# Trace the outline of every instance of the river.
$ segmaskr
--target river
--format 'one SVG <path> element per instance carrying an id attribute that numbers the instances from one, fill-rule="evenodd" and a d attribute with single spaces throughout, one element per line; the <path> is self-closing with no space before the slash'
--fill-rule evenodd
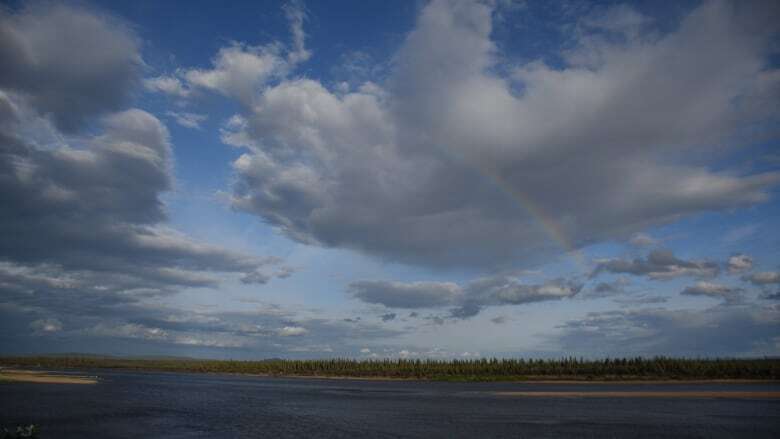
<path id="1" fill-rule="evenodd" d="M 779 392 L 780 383 L 718 384 L 578 384 L 468 383 L 307 379 L 98 370 L 78 373 L 100 376 L 95 385 L 15 383 L 0 383 L 0 426 L 11 429 L 18 425 L 33 423 L 40 427 L 41 438 L 118 438 L 401 437 L 624 438 L 735 438 L 780 438 L 780 398 L 653 397 L 587 397 L 587 392 L 734 392 Z M 527 396 L 503 395 L 498 392 L 564 392 L 584 393 L 584 397 Z"/>

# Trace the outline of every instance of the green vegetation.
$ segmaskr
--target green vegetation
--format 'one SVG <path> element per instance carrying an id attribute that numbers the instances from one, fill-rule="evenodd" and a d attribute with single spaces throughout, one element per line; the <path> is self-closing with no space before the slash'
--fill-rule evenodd
<path id="1" fill-rule="evenodd" d="M 30 438 L 34 439 L 39 437 L 39 430 L 36 426 L 31 424 L 26 426 L 17 426 L 15 431 L 10 431 L 6 428 L 0 428 L 0 439 L 9 439 Z"/>
<path id="2" fill-rule="evenodd" d="M 528 359 L 423 360 L 411 359 L 357 360 L 351 359 L 235 361 L 182 359 L 129 359 L 86 357 L 0 357 L 0 366 L 53 368 L 96 369 L 103 368 L 179 372 L 252 374 L 282 376 L 304 376 L 482 381 L 539 380 L 644 380 L 749 379 L 780 380 L 780 359 L 691 359 L 662 357 L 589 360 L 570 358 L 552 360 Z"/>

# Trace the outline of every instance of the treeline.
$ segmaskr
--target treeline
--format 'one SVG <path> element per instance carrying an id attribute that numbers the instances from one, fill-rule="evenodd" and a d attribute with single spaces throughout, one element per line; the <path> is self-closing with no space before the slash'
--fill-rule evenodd
<path id="1" fill-rule="evenodd" d="M 598 360 L 587 360 L 578 358 L 546 359 L 472 359 L 464 360 L 400 359 L 364 360 L 346 359 L 306 360 L 288 360 L 280 359 L 256 361 L 166 359 L 125 359 L 90 357 L 0 357 L 0 365 L 8 367 L 25 367 L 91 369 L 105 368 L 181 372 L 254 374 L 282 376 L 299 376 L 346 377 L 487 381 L 545 379 L 612 380 L 639 379 L 757 379 L 780 380 L 780 359 L 769 358 L 753 359 L 695 359 L 662 357 L 646 358 L 610 358 Z"/>

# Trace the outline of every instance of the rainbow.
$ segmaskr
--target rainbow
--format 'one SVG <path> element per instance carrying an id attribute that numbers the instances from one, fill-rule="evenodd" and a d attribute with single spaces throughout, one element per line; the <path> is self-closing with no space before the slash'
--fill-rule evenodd
<path id="1" fill-rule="evenodd" d="M 500 172 L 480 164 L 479 160 L 471 161 L 465 160 L 463 156 L 447 147 L 446 152 L 461 163 L 470 167 L 489 180 L 498 188 L 512 199 L 516 201 L 518 205 L 532 217 L 546 235 L 561 248 L 564 252 L 583 273 L 588 271 L 584 256 L 580 250 L 568 239 L 567 235 L 557 221 L 545 212 L 543 208 L 530 197 L 516 188 L 502 176 Z"/>
<path id="2" fill-rule="evenodd" d="M 560 225 L 549 215 L 545 212 L 543 208 L 530 197 L 517 189 L 497 172 L 490 172 L 483 168 L 478 167 L 481 174 L 490 179 L 499 188 L 512 199 L 532 217 L 550 239 L 554 242 L 572 259 L 576 266 L 584 272 L 588 270 L 583 253 L 570 241 Z"/>

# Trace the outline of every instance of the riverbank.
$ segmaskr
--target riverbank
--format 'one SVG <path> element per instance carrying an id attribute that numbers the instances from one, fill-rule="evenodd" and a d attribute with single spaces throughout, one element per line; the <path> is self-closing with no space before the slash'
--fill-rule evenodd
<path id="1" fill-rule="evenodd" d="M 73 375 L 57 374 L 48 372 L 27 370 L 7 369 L 0 369 L 0 383 L 5 382 L 21 382 L 34 383 L 57 384 L 97 384 L 97 378 L 88 376 Z"/>
<path id="2" fill-rule="evenodd" d="M 685 398 L 689 399 L 710 398 L 741 399 L 780 399 L 780 392 L 762 391 L 697 391 L 688 390 L 684 391 L 517 391 L 493 392 L 494 395 L 499 396 L 530 398 L 656 398 L 671 399 Z"/>
<path id="3" fill-rule="evenodd" d="M 468 377 L 426 378 L 403 378 L 388 376 L 372 376 L 300 375 L 241 373 L 200 372 L 204 374 L 225 375 L 240 377 L 274 378 L 304 380 L 363 381 L 393 381 L 398 382 L 421 381 L 463 383 L 474 382 L 496 382 L 532 384 L 541 385 L 553 384 L 558 385 L 624 385 L 695 384 L 746 384 L 777 383 L 779 380 L 753 379 L 630 379 L 625 378 L 601 379 L 574 379 L 570 377 L 514 377 Z M 30 370 L 7 370 L 0 369 L 0 382 L 4 381 L 52 383 L 64 383 L 93 384 L 97 382 L 97 377 L 58 374 L 46 371 Z M 154 372 L 174 374 L 182 372 L 165 370 L 130 368 L 110 368 L 110 370 L 133 372 Z M 79 373 L 81 369 L 68 369 Z"/>
<path id="4" fill-rule="evenodd" d="M 780 381 L 780 359 L 683 359 L 675 358 L 582 360 L 578 359 L 545 360 L 507 359 L 445 360 L 388 359 L 382 360 L 329 359 L 325 360 L 286 360 L 280 359 L 248 361 L 183 359 L 134 359 L 94 357 L 0 357 L 0 366 L 17 369 L 82 370 L 99 370 L 103 369 L 189 373 L 233 374 L 252 376 L 374 380 L 418 380 L 464 382 L 523 382 L 590 383 L 611 382 L 634 383 L 675 382 Z"/>
<path id="5" fill-rule="evenodd" d="M 520 376 L 516 377 L 506 376 L 495 377 L 485 376 L 457 377 L 443 377 L 403 378 L 387 376 L 371 376 L 367 377 L 355 376 L 311 375 L 256 374 L 231 373 L 230 375 L 270 378 L 299 379 L 304 380 L 312 379 L 329 380 L 389 381 L 426 381 L 459 383 L 476 382 L 486 383 L 495 382 L 534 384 L 579 385 L 591 384 L 596 385 L 637 385 L 666 384 L 745 384 L 778 383 L 780 380 L 766 379 L 694 379 L 650 378 L 644 379 L 640 378 L 620 377 L 589 379 L 567 376 L 554 377 L 546 376 Z"/>

